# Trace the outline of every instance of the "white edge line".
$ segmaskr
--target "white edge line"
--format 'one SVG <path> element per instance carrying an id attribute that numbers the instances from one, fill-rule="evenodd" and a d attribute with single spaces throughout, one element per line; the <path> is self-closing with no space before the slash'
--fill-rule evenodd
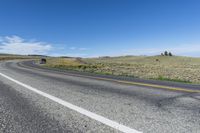
<path id="1" fill-rule="evenodd" d="M 1 76 L 10 80 L 30 90 L 51 100 L 64 106 L 70 109 L 80 113 L 90 118 L 100 122 L 104 124 L 120 131 L 126 133 L 143 133 L 141 132 L 126 126 L 118 123 L 109 119 L 94 113 L 82 108 L 65 101 L 61 99 L 46 93 L 39 90 L 23 83 L 16 80 L 2 73 L 0 73 Z"/>

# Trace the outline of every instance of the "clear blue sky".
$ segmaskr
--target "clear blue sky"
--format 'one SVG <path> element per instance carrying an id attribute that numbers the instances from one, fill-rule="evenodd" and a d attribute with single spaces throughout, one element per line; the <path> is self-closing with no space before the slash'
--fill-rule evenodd
<path id="1" fill-rule="evenodd" d="M 162 51 L 169 50 L 178 55 L 196 56 L 200 56 L 200 0 L 0 0 L 0 52 L 17 53 L 22 54 L 33 53 L 53 55 L 61 55 L 82 56 L 86 57 L 108 55 L 114 56 L 119 55 L 149 55 L 158 54 Z M 26 48 L 26 50 L 21 50 L 22 48 Z"/>

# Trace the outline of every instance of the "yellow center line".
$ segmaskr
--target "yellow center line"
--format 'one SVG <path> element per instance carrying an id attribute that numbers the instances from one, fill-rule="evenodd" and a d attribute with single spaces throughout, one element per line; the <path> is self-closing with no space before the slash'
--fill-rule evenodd
<path id="1" fill-rule="evenodd" d="M 67 75 L 79 77 L 94 79 L 99 80 L 110 81 L 120 83 L 131 85 L 135 85 L 149 87 L 160 89 L 164 89 L 174 91 L 188 92 L 191 93 L 200 93 L 200 90 L 195 90 L 183 88 L 175 87 L 168 86 L 162 85 L 152 84 L 148 83 L 144 83 L 132 81 L 125 81 L 121 80 L 113 79 L 98 77 L 89 76 L 76 74 L 67 74 Z M 28 66 L 26 66 L 20 63 L 22 65 L 26 67 L 28 67 L 32 69 L 41 70 L 41 69 Z"/>
<path id="2" fill-rule="evenodd" d="M 110 81 L 121 83 L 125 84 L 134 85 L 143 86 L 156 88 L 161 89 L 165 89 L 175 91 L 189 92 L 194 93 L 200 93 L 200 90 L 195 90 L 187 89 L 183 88 L 173 87 L 168 86 L 160 85 L 145 83 L 130 81 L 117 80 L 113 79 L 104 78 L 96 77 L 88 76 L 84 76 L 80 75 L 80 77 L 85 77 L 99 80 Z M 72 75 L 75 76 L 77 75 Z"/>

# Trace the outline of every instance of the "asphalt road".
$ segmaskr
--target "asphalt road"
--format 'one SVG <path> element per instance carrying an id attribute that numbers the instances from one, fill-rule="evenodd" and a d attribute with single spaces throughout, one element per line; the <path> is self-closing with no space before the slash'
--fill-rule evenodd
<path id="1" fill-rule="evenodd" d="M 132 132 L 157 133 L 200 133 L 200 99 L 199 86 L 191 87 L 187 84 L 184 89 L 195 90 L 194 92 L 178 91 L 167 89 L 162 89 L 144 86 L 139 86 L 123 83 L 113 81 L 99 80 L 96 78 L 83 77 L 49 70 L 39 69 L 40 68 L 35 69 L 19 65 L 18 61 L 0 62 L 0 132 L 5 133 L 51 133 L 73 132 L 77 133 L 82 132 L 94 133 L 103 132 L 118 132 L 125 131 L 130 128 Z M 118 127 L 112 127 L 112 125 L 120 126 Z"/>

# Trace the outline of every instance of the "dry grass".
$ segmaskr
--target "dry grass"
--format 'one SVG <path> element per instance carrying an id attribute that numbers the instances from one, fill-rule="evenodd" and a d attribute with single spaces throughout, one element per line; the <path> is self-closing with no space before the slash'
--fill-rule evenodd
<path id="1" fill-rule="evenodd" d="M 19 55 L 5 54 L 0 54 L 0 61 L 13 60 L 21 60 L 32 59 L 37 60 L 41 58 L 38 56 L 31 56 L 23 55 Z"/>
<path id="2" fill-rule="evenodd" d="M 74 58 L 47 58 L 47 64 L 45 65 L 52 67 L 76 67 L 80 65 L 81 63 L 77 60 Z"/>
<path id="3" fill-rule="evenodd" d="M 171 57 L 161 56 L 126 56 L 128 57 L 124 57 L 102 58 L 91 58 L 79 60 L 75 59 L 52 58 L 47 60 L 47 66 L 60 68 L 67 69 L 72 69 L 80 71 L 84 71 L 98 73 L 108 74 L 119 75 L 130 76 L 148 79 L 170 80 L 179 81 L 185 82 L 200 83 L 200 58 L 180 57 L 175 56 Z"/>
<path id="4" fill-rule="evenodd" d="M 21 59 L 27 59 L 29 57 L 17 56 L 0 56 L 0 61 L 10 60 Z"/>

